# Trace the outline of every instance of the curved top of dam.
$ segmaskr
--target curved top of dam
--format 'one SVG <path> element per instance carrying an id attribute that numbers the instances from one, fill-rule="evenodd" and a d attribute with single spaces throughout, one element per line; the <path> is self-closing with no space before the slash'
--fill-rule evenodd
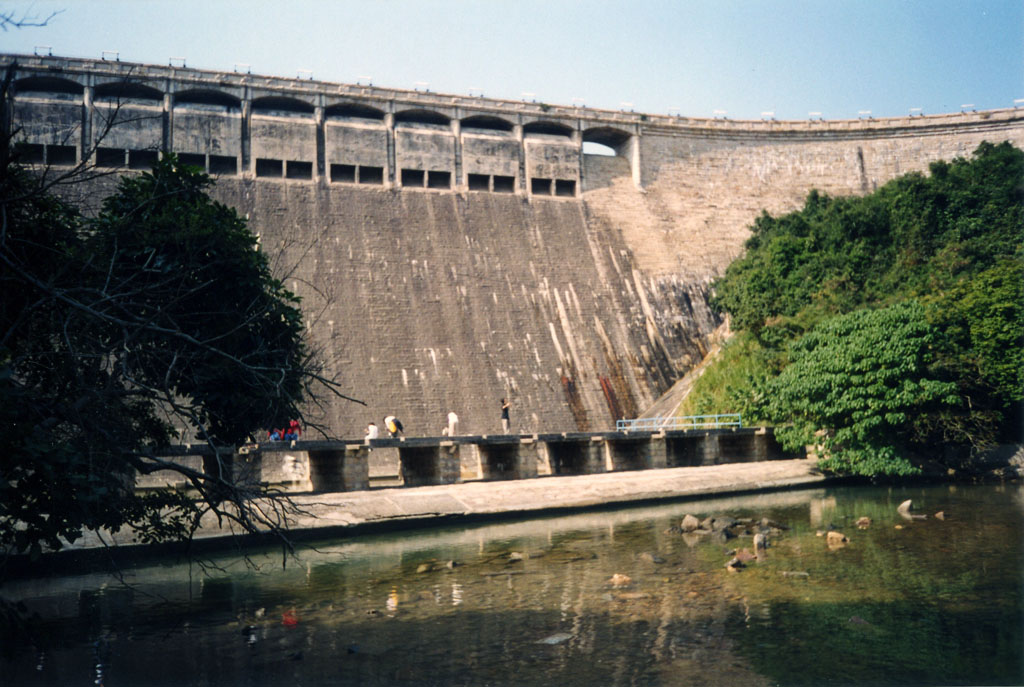
<path id="1" fill-rule="evenodd" d="M 920 114 L 884 118 L 779 120 L 769 117 L 757 120 L 693 117 L 596 108 L 382 87 L 369 84 L 350 84 L 190 68 L 104 60 L 52 56 L 0 54 L 0 65 L 18 64 L 14 83 L 19 92 L 33 91 L 58 92 L 74 98 L 88 86 L 97 89 L 97 95 L 134 100 L 160 100 L 169 95 L 177 101 L 238 108 L 244 100 L 269 111 L 302 115 L 322 109 L 324 116 L 373 120 L 389 115 L 421 124 L 448 125 L 457 119 L 465 127 L 502 131 L 521 126 L 536 134 L 569 135 L 579 131 L 585 140 L 615 147 L 623 133 L 710 137 L 802 140 L 923 135 L 952 128 L 994 128 L 1024 119 L 1024 110 L 1015 108 L 936 114 Z M 117 87 L 130 82 L 134 88 Z"/>

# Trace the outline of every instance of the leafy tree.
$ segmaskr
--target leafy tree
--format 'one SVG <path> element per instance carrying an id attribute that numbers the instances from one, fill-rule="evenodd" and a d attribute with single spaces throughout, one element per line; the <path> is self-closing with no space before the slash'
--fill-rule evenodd
<path id="1" fill-rule="evenodd" d="M 824 469 L 861 475 L 912 474 L 918 469 L 904 456 L 915 448 L 908 439 L 918 418 L 932 411 L 958 406 L 955 383 L 942 379 L 934 368 L 934 349 L 941 334 L 927 322 L 924 307 L 915 301 L 906 301 L 881 310 L 862 310 L 826 320 L 790 347 L 790 363 L 769 386 L 769 413 L 780 425 L 775 433 L 783 446 L 791 450 L 818 443 L 823 444 L 825 457 L 820 464 Z"/>
<path id="2" fill-rule="evenodd" d="M 763 214 L 755 223 L 744 255 L 715 283 L 713 305 L 727 312 L 738 335 L 753 337 L 711 366 L 690 392 L 705 412 L 732 412 L 742 406 L 745 418 L 771 415 L 777 423 L 795 422 L 781 434 L 798 432 L 804 410 L 796 397 L 789 416 L 780 399 L 773 399 L 770 414 L 765 407 L 764 377 L 774 377 L 786 364 L 786 355 L 801 353 L 801 338 L 835 318 L 864 309 L 881 309 L 916 298 L 926 309 L 926 317 L 934 331 L 930 366 L 946 382 L 955 383 L 959 401 L 915 413 L 913 422 L 902 425 L 889 442 L 889 453 L 944 446 L 942 459 L 962 463 L 972 449 L 985 448 L 999 441 L 1020 441 L 1024 380 L 1024 184 L 1024 152 L 1009 144 L 982 143 L 971 158 L 932 163 L 929 175 L 914 173 L 897 178 L 865 198 L 831 198 L 812 190 L 802 210 L 778 217 Z M 706 388 L 715 380 L 727 380 L 726 391 Z M 862 373 L 851 360 L 846 360 L 848 376 Z M 736 368 L 734 372 L 718 372 L 721 366 Z M 750 374 L 759 365 L 764 374 Z"/>
<path id="3" fill-rule="evenodd" d="M 301 415 L 302 405 L 325 380 L 304 341 L 298 300 L 274 278 L 252 235 L 234 211 L 208 198 L 209 177 L 167 155 L 147 174 L 123 178 L 97 218 L 87 218 L 41 186 L 38 177 L 19 167 L 5 142 L 0 169 L 0 424 L 0 545 L 9 552 L 39 552 L 79 538 L 85 529 L 114 531 L 131 527 L 142 542 L 189 537 L 201 515 L 211 511 L 250 530 L 280 530 L 291 504 L 262 490 L 234 482 L 229 452 L 217 447 L 244 442 L 250 431 Z M 182 426 L 215 451 L 200 471 L 158 458 L 154 449 L 168 444 Z M 133 490 L 135 474 L 172 469 L 187 477 L 200 499 L 169 491 L 146 495 Z"/>
<path id="4" fill-rule="evenodd" d="M 951 340 L 952 351 L 961 366 L 961 377 L 972 387 L 979 390 L 974 402 L 992 401 L 994 407 L 1005 408 L 1024 397 L 1024 262 L 1006 257 L 972 279 L 962 281 L 943 296 L 936 310 L 938 323 L 946 330 Z"/>

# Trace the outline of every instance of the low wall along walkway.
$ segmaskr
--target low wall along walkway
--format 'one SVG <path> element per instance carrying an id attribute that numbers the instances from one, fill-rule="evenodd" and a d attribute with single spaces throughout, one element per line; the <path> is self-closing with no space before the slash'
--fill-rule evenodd
<path id="1" fill-rule="evenodd" d="M 366 490 L 374 486 L 420 487 L 453 484 L 470 481 L 522 480 L 545 476 L 565 476 L 772 460 L 798 457 L 784 453 L 768 428 L 729 428 L 723 429 L 469 436 L 378 439 L 367 442 L 326 441 L 270 442 L 244 447 L 231 457 L 235 480 L 271 485 L 288 492 L 334 493 Z M 178 473 L 163 471 L 139 479 L 137 487 L 145 489 L 185 486 Z M 208 449 L 198 447 L 176 447 L 174 460 L 200 468 Z"/>

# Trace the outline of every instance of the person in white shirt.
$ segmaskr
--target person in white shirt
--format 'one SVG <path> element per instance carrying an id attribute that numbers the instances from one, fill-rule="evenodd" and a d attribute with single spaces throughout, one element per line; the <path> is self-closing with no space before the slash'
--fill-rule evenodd
<path id="1" fill-rule="evenodd" d="M 444 432 L 445 435 L 450 436 L 456 436 L 459 420 L 458 415 L 454 411 L 450 411 L 447 416 L 448 421 L 448 425 Z"/>
<path id="2" fill-rule="evenodd" d="M 367 427 L 366 433 L 364 441 L 368 444 L 370 440 L 379 438 L 379 430 L 377 426 L 374 422 L 370 422 Z"/>

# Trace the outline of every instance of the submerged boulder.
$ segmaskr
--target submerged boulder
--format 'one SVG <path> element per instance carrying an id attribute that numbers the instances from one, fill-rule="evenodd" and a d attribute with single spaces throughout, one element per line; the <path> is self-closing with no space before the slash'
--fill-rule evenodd
<path id="1" fill-rule="evenodd" d="M 836 531 L 829 531 L 826 535 L 827 544 L 829 548 L 834 549 L 843 547 L 850 541 L 843 533 Z"/>

